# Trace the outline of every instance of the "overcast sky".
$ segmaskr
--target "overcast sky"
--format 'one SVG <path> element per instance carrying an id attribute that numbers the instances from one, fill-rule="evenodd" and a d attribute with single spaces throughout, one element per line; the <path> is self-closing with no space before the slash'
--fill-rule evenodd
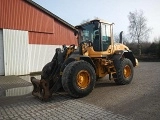
<path id="1" fill-rule="evenodd" d="M 144 13 L 144 15 L 147 19 L 147 26 L 151 28 L 152 28 L 152 32 L 150 36 L 150 41 L 152 41 L 154 37 L 160 37 L 160 0 L 44 0 L 32 0 L 34 1 L 54 14 L 58 16 L 67 22 L 74 26 L 79 24 L 84 20 L 90 19 L 94 19 L 96 17 L 106 20 L 106 21 L 115 23 L 114 29 L 114 33 L 118 33 L 123 30 L 126 35 L 128 32 L 128 28 L 129 24 L 128 17 L 129 12 L 132 12 L 136 10 L 142 10 Z"/>

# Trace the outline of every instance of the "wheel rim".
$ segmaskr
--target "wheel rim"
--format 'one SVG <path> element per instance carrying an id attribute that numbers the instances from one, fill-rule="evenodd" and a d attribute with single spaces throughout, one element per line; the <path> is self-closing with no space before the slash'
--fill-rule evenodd
<path id="1" fill-rule="evenodd" d="M 124 68 L 124 77 L 126 78 L 130 77 L 131 73 L 131 69 L 129 65 L 126 65 Z"/>
<path id="2" fill-rule="evenodd" d="M 85 89 L 90 83 L 90 76 L 89 72 L 85 70 L 81 70 L 77 75 L 77 84 L 80 89 Z"/>

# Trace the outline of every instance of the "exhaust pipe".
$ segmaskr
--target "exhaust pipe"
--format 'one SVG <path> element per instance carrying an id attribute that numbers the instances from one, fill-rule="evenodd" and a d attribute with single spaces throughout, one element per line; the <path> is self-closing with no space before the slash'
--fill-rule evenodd
<path id="1" fill-rule="evenodd" d="M 123 32 L 122 30 L 119 35 L 120 41 L 118 42 L 123 44 L 122 34 Z"/>

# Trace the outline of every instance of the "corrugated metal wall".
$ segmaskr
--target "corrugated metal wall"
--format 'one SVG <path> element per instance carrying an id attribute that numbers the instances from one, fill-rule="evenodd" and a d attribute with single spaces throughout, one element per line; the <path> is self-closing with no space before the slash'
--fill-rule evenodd
<path id="1" fill-rule="evenodd" d="M 76 44 L 77 43 L 76 36 L 75 38 L 73 30 L 69 29 L 69 28 L 62 24 L 58 21 L 55 20 L 55 31 L 54 42 L 61 44 L 67 44 L 65 45 Z"/>
<path id="2" fill-rule="evenodd" d="M 74 35 L 73 29 L 66 25 L 60 21 L 49 15 L 35 6 L 28 3 L 23 0 L 0 0 L 0 28 L 4 28 L 4 47 L 5 71 L 5 75 L 20 75 L 29 74 L 30 72 L 34 72 L 41 71 L 43 66 L 48 62 L 50 61 L 54 54 L 55 50 L 55 48 L 60 47 L 64 44 L 68 45 L 77 43 L 76 38 Z"/>
<path id="3" fill-rule="evenodd" d="M 13 29 L 20 30 L 31 31 L 42 32 L 49 33 L 53 33 L 54 31 L 54 22 L 53 18 L 37 9 L 31 5 L 26 2 L 22 0 L 0 0 L 0 28 Z"/>
<path id="4" fill-rule="evenodd" d="M 33 44 L 29 44 L 29 66 L 30 64 L 29 71 L 32 72 L 37 72 L 41 71 L 45 64 L 46 64 L 51 61 L 55 53 L 55 49 L 61 47 L 59 48 L 63 47 L 59 45 L 41 45 Z"/>
<path id="5" fill-rule="evenodd" d="M 69 28 L 62 24 L 58 21 L 55 20 L 55 25 L 54 23 L 55 29 L 55 30 L 54 34 L 43 33 L 35 32 L 29 32 L 29 44 L 38 44 L 53 45 L 61 45 L 65 44 L 68 45 L 73 44 L 77 44 L 77 41 L 75 35 L 74 37 L 74 33 L 73 30 L 69 29 Z"/>
<path id="6" fill-rule="evenodd" d="M 73 29 L 70 28 L 59 21 L 55 19 L 41 10 L 32 5 L 28 3 L 23 0 L 0 0 L 0 28 L 10 29 L 14 29 L 19 30 L 29 31 L 29 44 L 33 44 L 58 45 L 65 44 L 69 45 L 72 44 L 76 44 L 77 42 L 73 32 Z"/>
<path id="7" fill-rule="evenodd" d="M 5 74 L 6 75 L 20 75 L 29 74 L 29 66 L 28 57 L 29 59 L 28 52 L 28 33 L 27 31 L 11 30 L 7 29 L 3 29 L 3 35 L 4 51 Z"/>

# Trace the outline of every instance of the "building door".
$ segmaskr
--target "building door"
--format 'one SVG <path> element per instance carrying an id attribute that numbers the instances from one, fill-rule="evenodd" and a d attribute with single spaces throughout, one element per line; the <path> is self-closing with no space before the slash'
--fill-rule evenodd
<path id="1" fill-rule="evenodd" d="M 14 30 L 7 29 L 3 29 L 3 37 L 4 51 L 4 55 L 5 71 L 5 75 L 22 75 L 29 74 L 29 65 L 28 44 L 28 31 Z"/>
<path id="2" fill-rule="evenodd" d="M 3 40 L 3 32 L 1 28 L 0 31 L 0 75 L 4 75 L 4 53 Z"/>

